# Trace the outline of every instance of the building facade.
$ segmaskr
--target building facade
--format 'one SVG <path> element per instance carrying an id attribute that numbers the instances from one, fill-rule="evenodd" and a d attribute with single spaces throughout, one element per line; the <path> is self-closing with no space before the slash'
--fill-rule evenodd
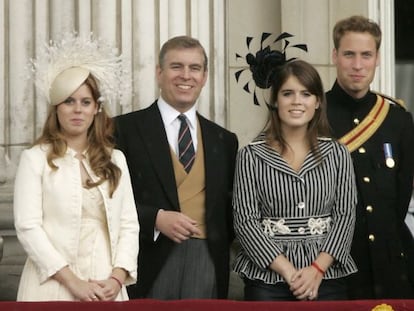
<path id="1" fill-rule="evenodd" d="M 0 234 L 4 239 L 3 258 L 0 262 L 0 291 L 3 295 L 0 299 L 13 299 L 24 255 L 15 237 L 13 226 L 12 199 L 14 176 L 21 151 L 29 146 L 39 134 L 47 112 L 47 105 L 33 87 L 33 81 L 27 79 L 27 62 L 38 54 L 44 43 L 57 38 L 64 32 L 75 31 L 81 34 L 91 33 L 115 45 L 131 62 L 130 73 L 133 83 L 133 91 L 120 102 L 109 108 L 114 116 L 149 106 L 158 95 L 155 70 L 159 48 L 171 36 L 186 34 L 198 38 L 206 49 L 209 59 L 209 79 L 198 103 L 199 111 L 205 116 L 235 132 L 243 145 L 255 136 L 264 125 L 266 112 L 265 106 L 254 106 L 250 95 L 235 81 L 234 73 L 247 65 L 235 57 L 236 53 L 243 55 L 249 52 L 246 45 L 246 36 L 254 37 L 251 47 L 252 51 L 257 50 L 261 33 L 268 32 L 276 35 L 282 32 L 293 33 L 292 43 L 307 43 L 308 53 L 292 51 L 289 56 L 303 58 L 316 66 L 322 77 L 326 89 L 330 88 L 336 75 L 331 60 L 332 44 L 331 33 L 336 20 L 355 14 L 365 15 L 380 23 L 384 33 L 381 63 L 372 89 L 394 95 L 395 58 L 394 53 L 394 1 L 383 0 L 145 0 L 0 0 L 0 102 Z M 238 298 L 238 293 L 230 290 L 231 295 Z"/>

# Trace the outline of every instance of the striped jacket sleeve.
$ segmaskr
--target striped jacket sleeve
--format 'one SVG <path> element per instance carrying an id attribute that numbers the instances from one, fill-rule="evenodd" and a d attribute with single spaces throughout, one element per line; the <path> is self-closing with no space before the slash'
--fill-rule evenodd
<path id="1" fill-rule="evenodd" d="M 258 206 L 257 189 L 257 182 L 264 182 L 257 179 L 257 168 L 255 162 L 254 156 L 248 145 L 240 150 L 237 157 L 233 195 L 234 227 L 238 239 L 242 247 L 252 261 L 262 269 L 266 269 L 277 256 L 281 254 L 283 250 L 280 245 L 266 235 L 261 226 L 262 217 L 260 207 Z"/>
<path id="2" fill-rule="evenodd" d="M 336 154 L 336 161 L 335 165 L 337 170 L 337 186 L 335 196 L 335 201 L 331 213 L 332 221 L 331 228 L 323 245 L 321 251 L 328 253 L 338 261 L 343 264 L 345 264 L 350 252 L 354 229 L 356 215 L 357 193 L 354 171 L 351 155 L 343 144 L 336 143 L 337 149 L 334 154 Z"/>

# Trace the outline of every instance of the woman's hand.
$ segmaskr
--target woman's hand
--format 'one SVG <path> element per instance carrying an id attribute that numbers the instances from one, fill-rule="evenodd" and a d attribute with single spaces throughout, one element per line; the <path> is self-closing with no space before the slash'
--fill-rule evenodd
<path id="1" fill-rule="evenodd" d="M 273 261 L 269 267 L 269 268 L 282 276 L 288 285 L 292 284 L 291 283 L 292 278 L 297 272 L 296 268 L 295 268 L 289 260 L 283 255 L 278 255 Z"/>
<path id="2" fill-rule="evenodd" d="M 290 285 L 290 289 L 293 294 L 297 299 L 302 300 L 312 300 L 318 298 L 318 293 L 319 287 L 322 281 L 323 275 L 317 270 L 313 266 L 308 266 L 296 272 L 292 277 Z"/>
<path id="3" fill-rule="evenodd" d="M 121 290 L 123 285 L 125 281 L 128 276 L 128 272 L 122 268 L 116 267 L 112 270 L 111 276 L 105 280 L 91 280 L 90 282 L 95 284 L 99 286 L 102 292 L 102 296 L 99 296 L 99 299 L 105 301 L 111 301 L 115 300 Z"/>
<path id="4" fill-rule="evenodd" d="M 101 280 L 90 280 L 90 282 L 99 286 L 101 295 L 98 296 L 99 300 L 106 301 L 111 301 L 115 300 L 119 293 L 121 289 L 121 288 L 117 281 L 113 279 L 109 278 L 111 279 Z"/>
<path id="5" fill-rule="evenodd" d="M 99 285 L 93 282 L 84 281 L 79 278 L 72 272 L 68 266 L 66 266 L 57 272 L 53 277 L 56 280 L 68 289 L 75 298 L 81 301 L 96 301 L 101 300 L 101 297 L 105 297 L 103 290 Z"/>
<path id="6" fill-rule="evenodd" d="M 304 300 L 313 300 L 317 298 L 320 285 L 322 281 L 324 274 L 332 263 L 333 263 L 334 259 L 332 256 L 325 252 L 321 252 L 315 260 L 308 266 L 298 271 L 292 278 L 292 282 L 290 285 L 290 289 L 297 299 Z"/>

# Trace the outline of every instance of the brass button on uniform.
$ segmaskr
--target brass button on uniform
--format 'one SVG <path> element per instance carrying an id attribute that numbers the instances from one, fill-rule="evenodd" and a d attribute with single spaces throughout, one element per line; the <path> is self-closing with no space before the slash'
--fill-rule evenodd
<path id="1" fill-rule="evenodd" d="M 357 118 L 356 118 L 353 120 L 354 124 L 358 125 L 360 122 L 361 121 Z"/>
<path id="2" fill-rule="evenodd" d="M 366 206 L 366 210 L 367 212 L 372 213 L 373 211 L 373 207 L 371 205 L 367 205 L 369 206 Z"/>
<path id="3" fill-rule="evenodd" d="M 362 154 L 365 153 L 366 153 L 366 149 L 364 147 L 360 147 L 358 150 L 358 152 Z"/>
<path id="4" fill-rule="evenodd" d="M 363 181 L 367 183 L 371 182 L 370 181 L 370 178 L 368 177 L 363 177 Z"/>
<path id="5" fill-rule="evenodd" d="M 370 234 L 369 237 L 368 237 L 371 242 L 373 242 L 375 240 L 375 236 L 372 234 Z"/>

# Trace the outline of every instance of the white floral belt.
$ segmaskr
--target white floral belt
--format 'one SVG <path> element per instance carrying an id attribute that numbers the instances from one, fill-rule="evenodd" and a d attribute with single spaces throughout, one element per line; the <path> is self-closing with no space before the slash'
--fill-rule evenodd
<path id="1" fill-rule="evenodd" d="M 298 236 L 309 235 L 322 235 L 327 233 L 330 229 L 331 221 L 332 221 L 331 217 L 327 215 L 324 215 L 319 217 L 299 218 L 287 218 L 289 219 L 281 218 L 263 218 L 262 223 L 264 233 L 272 237 L 282 235 Z"/>

